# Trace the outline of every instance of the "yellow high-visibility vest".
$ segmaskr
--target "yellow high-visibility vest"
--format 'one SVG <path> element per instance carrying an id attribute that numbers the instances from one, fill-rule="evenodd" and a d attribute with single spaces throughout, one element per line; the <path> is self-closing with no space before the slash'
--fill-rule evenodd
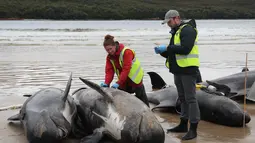
<path id="1" fill-rule="evenodd" d="M 132 65 L 129 73 L 128 76 L 134 83 L 139 84 L 143 78 L 144 72 L 142 67 L 141 66 L 140 62 L 136 57 L 134 50 L 130 49 L 126 47 L 124 47 L 121 52 L 119 58 L 119 62 L 122 69 L 123 65 L 123 57 L 125 50 L 129 49 L 130 50 L 134 53 L 134 59 L 132 61 Z M 115 72 L 119 80 L 120 77 L 120 74 L 115 65 L 113 60 L 110 60 L 113 66 Z"/>
<path id="2" fill-rule="evenodd" d="M 192 46 L 192 49 L 188 55 L 184 55 L 176 54 L 175 53 L 176 59 L 178 66 L 183 67 L 195 66 L 199 66 L 200 64 L 199 57 L 199 53 L 197 43 L 198 40 L 197 35 L 195 41 L 193 48 Z M 181 45 L 181 44 L 180 34 L 182 29 L 183 28 L 189 24 L 185 24 L 181 26 L 177 31 L 174 37 L 174 45 Z M 167 58 L 165 64 L 167 68 L 171 68 L 169 66 L 169 58 Z M 197 31 L 195 32 L 198 32 L 196 28 L 193 28 Z M 170 41 L 171 39 L 173 37 L 170 37 Z"/>

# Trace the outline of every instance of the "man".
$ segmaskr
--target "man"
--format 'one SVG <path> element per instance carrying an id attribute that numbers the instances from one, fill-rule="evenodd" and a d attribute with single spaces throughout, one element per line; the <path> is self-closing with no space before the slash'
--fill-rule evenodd
<path id="1" fill-rule="evenodd" d="M 114 41 L 114 37 L 110 35 L 106 35 L 105 38 L 103 45 L 108 54 L 106 59 L 105 74 L 105 82 L 101 83 L 101 87 L 109 87 L 109 86 L 113 79 L 114 75 L 115 72 L 118 77 L 118 81 L 114 83 L 111 87 L 114 88 L 118 89 L 123 90 L 130 93 L 135 93 L 135 96 L 142 101 L 149 107 L 149 103 L 147 97 L 143 83 L 143 73 L 144 75 L 143 69 L 140 64 L 140 62 L 136 57 L 136 56 L 135 52 L 131 49 L 116 41 Z"/>
<path id="2" fill-rule="evenodd" d="M 186 23 L 182 21 L 178 11 L 174 10 L 170 10 L 165 14 L 165 18 L 162 24 L 167 23 L 171 29 L 170 34 L 171 32 L 170 42 L 168 46 L 162 45 L 155 47 L 155 53 L 158 54 L 166 58 L 166 65 L 169 69 L 169 70 L 174 76 L 174 80 L 177 90 L 178 94 L 181 104 L 181 112 L 180 121 L 179 125 L 166 131 L 171 132 L 187 132 L 182 138 L 182 140 L 189 140 L 197 137 L 197 126 L 200 119 L 200 112 L 198 104 L 196 97 L 196 80 L 199 73 L 199 66 L 200 64 L 198 55 L 197 36 L 196 23 L 193 19 Z M 190 123 L 190 127 L 188 132 L 188 119 Z"/>

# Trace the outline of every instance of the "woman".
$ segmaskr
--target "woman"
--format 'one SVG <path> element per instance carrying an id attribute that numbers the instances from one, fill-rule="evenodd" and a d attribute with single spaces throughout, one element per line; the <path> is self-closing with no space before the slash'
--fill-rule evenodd
<path id="1" fill-rule="evenodd" d="M 106 58 L 105 75 L 105 82 L 101 83 L 100 86 L 103 87 L 109 87 L 113 79 L 114 75 L 115 72 L 118 77 L 118 81 L 114 83 L 111 87 L 114 88 L 118 89 L 131 93 L 135 93 L 135 96 L 145 103 L 149 108 L 149 105 L 147 97 L 143 83 L 143 70 L 140 64 L 140 62 L 136 57 L 135 52 L 131 49 L 121 44 L 117 41 L 114 41 L 114 37 L 110 35 L 106 35 L 103 43 L 104 47 L 108 54 Z"/>

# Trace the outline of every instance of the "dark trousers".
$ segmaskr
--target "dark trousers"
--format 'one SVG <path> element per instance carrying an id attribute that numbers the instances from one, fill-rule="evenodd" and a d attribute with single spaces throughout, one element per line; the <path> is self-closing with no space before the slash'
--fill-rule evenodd
<path id="1" fill-rule="evenodd" d="M 202 82 L 202 77 L 199 69 L 198 68 L 197 74 L 197 78 L 196 83 L 198 83 Z"/>
<path id="2" fill-rule="evenodd" d="M 178 94 L 181 104 L 181 118 L 188 119 L 189 119 L 190 123 L 198 123 L 200 119 L 200 111 L 196 97 L 196 83 L 197 75 L 174 75 L 174 80 L 177 90 Z"/>
<path id="3" fill-rule="evenodd" d="M 135 93 L 135 96 L 142 101 L 149 107 L 149 104 L 145 89 L 144 85 L 143 85 L 139 87 L 134 87 L 136 88 L 128 86 L 124 91 L 125 91 L 129 93 Z M 122 88 L 121 90 L 123 90 Z"/>

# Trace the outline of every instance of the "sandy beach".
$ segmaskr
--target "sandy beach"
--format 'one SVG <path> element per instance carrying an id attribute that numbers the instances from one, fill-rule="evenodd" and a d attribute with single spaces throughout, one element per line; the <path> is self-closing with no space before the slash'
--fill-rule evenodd
<path id="1" fill-rule="evenodd" d="M 165 66 L 165 59 L 155 53 L 154 50 L 155 43 L 165 44 L 169 43 L 169 29 L 165 25 L 161 25 L 161 21 L 140 20 L 100 21 L 78 21 L 72 20 L 68 21 L 40 20 L 12 21 L 1 21 L 0 27 L 0 108 L 15 105 L 22 104 L 27 98 L 21 96 L 25 94 L 32 94 L 43 88 L 50 87 L 65 89 L 70 72 L 74 74 L 70 93 L 81 87 L 85 86 L 79 79 L 79 77 L 86 78 L 96 83 L 104 81 L 106 51 L 104 49 L 102 44 L 104 36 L 108 34 L 114 35 L 116 40 L 133 49 L 134 49 L 144 69 L 144 84 L 147 92 L 151 91 L 151 84 L 149 76 L 145 72 L 157 72 L 165 81 L 169 85 L 174 85 L 174 81 L 173 76 Z M 248 53 L 248 66 L 250 70 L 255 70 L 255 50 L 254 46 L 255 32 L 255 19 L 241 20 L 236 20 L 196 20 L 199 35 L 199 55 L 201 63 L 200 69 L 203 81 L 226 76 L 240 72 L 245 65 L 246 53 Z M 237 128 L 224 126 L 204 121 L 200 121 L 198 128 L 198 138 L 185 142 L 192 143 L 255 143 L 255 105 L 250 103 L 247 107 L 247 112 L 251 115 L 251 120 L 245 128 Z M 19 110 L 0 111 L 0 143 L 27 143 L 23 130 L 18 123 L 8 123 L 7 118 L 19 112 Z M 162 124 L 163 128 L 166 129 L 175 126 L 179 121 L 179 115 L 175 114 L 156 112 L 155 114 L 166 120 Z M 165 139 L 165 143 L 180 143 L 183 134 L 168 133 Z M 66 140 L 63 142 L 77 142 L 77 140 Z M 117 82 L 115 78 L 113 82 Z"/>
<path id="2" fill-rule="evenodd" d="M 218 142 L 226 143 L 234 142 L 239 143 L 243 142 L 248 143 L 253 143 L 255 139 L 255 135 L 254 131 L 255 125 L 255 121 L 253 120 L 255 117 L 255 105 L 248 105 L 247 107 L 248 111 L 252 118 L 251 122 L 247 124 L 246 128 L 239 127 L 241 128 L 230 127 L 219 125 L 212 123 L 204 121 L 200 121 L 198 129 L 198 135 L 197 139 L 184 142 L 191 143 L 196 143 L 205 142 L 209 143 Z M 11 110 L 0 111 L 0 126 L 1 124 L 0 131 L 0 143 L 27 143 L 26 137 L 25 137 L 23 129 L 19 122 L 7 122 L 7 118 L 19 112 L 19 109 L 9 109 Z M 154 115 L 158 116 L 163 128 L 166 129 L 174 126 L 179 123 L 178 115 L 172 114 L 166 112 L 162 112 L 156 111 Z M 26 99 L 26 97 L 19 97 L 11 98 L 7 97 L 1 99 L 3 105 L 0 107 L 6 106 L 22 104 Z M 177 143 L 181 142 L 181 137 L 185 134 L 171 133 L 166 135 L 165 142 L 168 143 Z M 80 141 L 77 139 L 65 139 L 62 143 L 77 143 Z M 152 103 L 150 107 L 153 107 Z"/>
<path id="3" fill-rule="evenodd" d="M 13 115 L 17 114 L 19 111 L 19 109 L 8 109 L 10 110 L 0 111 L 0 126 L 1 124 L 0 131 L 0 143 L 27 143 L 27 140 L 25 136 L 24 131 L 20 122 L 11 122 L 7 121 L 8 118 Z M 15 105 L 21 104 L 28 98 L 24 97 L 7 98 L 9 97 L 5 98 L 1 98 L 2 103 L 1 107 L 5 107 Z M 73 139 L 69 138 L 71 139 L 65 139 L 61 142 L 64 143 L 78 143 L 79 141 L 79 139 Z M 166 134 L 166 142 L 178 142 L 178 139 L 174 139 L 170 137 L 172 136 L 167 137 L 168 135 Z M 167 124 L 166 127 L 168 127 Z"/>

